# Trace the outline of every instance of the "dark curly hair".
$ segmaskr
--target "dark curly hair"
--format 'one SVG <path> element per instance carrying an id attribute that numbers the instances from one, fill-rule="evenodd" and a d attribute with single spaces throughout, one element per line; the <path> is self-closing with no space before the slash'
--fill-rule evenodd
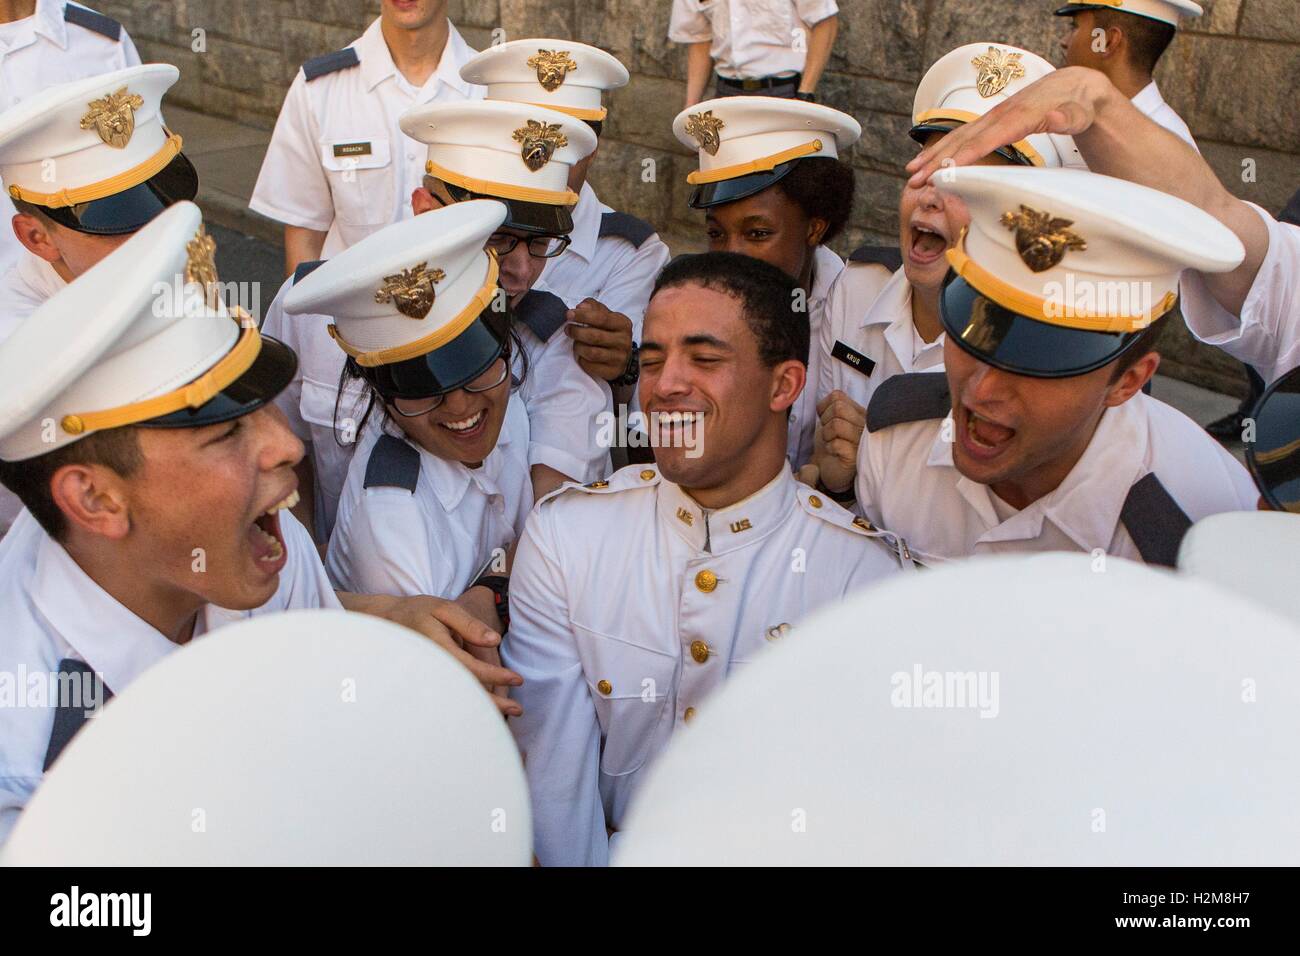
<path id="1" fill-rule="evenodd" d="M 797 161 L 790 173 L 775 184 L 790 199 L 799 206 L 809 218 L 821 218 L 829 224 L 821 243 L 828 244 L 842 232 L 850 217 L 855 187 L 855 176 L 850 166 L 833 157 L 809 157 Z"/>

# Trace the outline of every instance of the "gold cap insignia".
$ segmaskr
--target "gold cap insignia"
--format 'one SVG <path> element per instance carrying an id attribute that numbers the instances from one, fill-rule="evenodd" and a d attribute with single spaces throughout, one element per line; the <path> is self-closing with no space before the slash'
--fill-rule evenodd
<path id="1" fill-rule="evenodd" d="M 514 141 L 521 143 L 521 156 L 528 169 L 533 172 L 540 171 L 550 160 L 555 150 L 568 145 L 568 140 L 561 130 L 561 124 L 551 124 L 528 119 L 527 125 L 514 131 L 513 136 Z"/>
<path id="2" fill-rule="evenodd" d="M 724 121 L 720 118 L 714 116 L 711 109 L 702 113 L 690 114 L 684 128 L 686 133 L 697 141 L 701 149 L 707 152 L 712 156 L 716 156 L 720 145 L 719 131 L 726 126 Z"/>
<path id="3" fill-rule="evenodd" d="M 1087 250 L 1086 239 L 1066 228 L 1074 224 L 1072 220 L 1053 218 L 1050 213 L 1037 211 L 1021 204 L 1019 213 L 1005 212 L 1000 220 L 1003 226 L 1016 232 L 1016 247 L 1022 259 L 1029 268 L 1037 274 L 1059 265 L 1068 250 Z"/>
<path id="4" fill-rule="evenodd" d="M 546 91 L 553 92 L 564 83 L 567 73 L 578 69 L 578 65 L 566 51 L 550 51 L 540 48 L 537 54 L 527 60 L 526 65 L 536 70 L 538 81 Z"/>
<path id="5" fill-rule="evenodd" d="M 422 319 L 427 316 L 436 299 L 434 285 L 445 278 L 445 273 L 437 268 L 427 271 L 427 264 L 422 262 L 409 269 L 404 269 L 398 274 L 385 276 L 384 283 L 374 296 L 375 301 L 381 304 L 391 302 L 400 314 L 415 319 Z"/>
<path id="6" fill-rule="evenodd" d="M 971 64 L 978 68 L 977 89 L 982 97 L 989 98 L 1002 92 L 1012 81 L 1026 77 L 1026 71 L 1021 61 L 1023 53 L 1004 50 L 994 46 L 990 46 L 987 53 L 974 58 Z"/>
<path id="7" fill-rule="evenodd" d="M 204 298 L 210 308 L 216 308 L 218 293 L 218 276 L 215 263 L 216 244 L 214 239 L 206 234 L 205 227 L 201 224 L 194 238 L 186 244 L 187 260 L 184 273 L 184 282 L 200 284 L 204 290 Z"/>
<path id="8" fill-rule="evenodd" d="M 94 128 L 104 143 L 112 148 L 124 148 L 129 142 L 134 130 L 134 110 L 143 106 L 144 101 L 141 95 L 130 93 L 125 86 L 103 98 L 93 100 L 88 104 L 89 110 L 80 120 L 80 128 L 84 130 Z"/>

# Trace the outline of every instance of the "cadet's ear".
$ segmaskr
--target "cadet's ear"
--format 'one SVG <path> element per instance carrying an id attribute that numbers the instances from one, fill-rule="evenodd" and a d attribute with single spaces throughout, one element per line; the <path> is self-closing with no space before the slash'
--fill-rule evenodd
<path id="1" fill-rule="evenodd" d="M 808 368 L 802 363 L 792 359 L 777 364 L 772 371 L 772 393 L 769 407 L 773 411 L 785 411 L 793 406 L 805 387 Z"/>
<path id="2" fill-rule="evenodd" d="M 1118 377 L 1110 386 L 1105 401 L 1106 407 L 1116 407 L 1125 403 L 1141 390 L 1154 375 L 1160 363 L 1160 356 L 1158 352 L 1150 351 L 1137 360 Z"/>
<path id="3" fill-rule="evenodd" d="M 47 262 L 54 263 L 62 259 L 62 254 L 58 247 L 54 244 L 49 226 L 36 216 L 24 213 L 18 213 L 13 216 L 12 227 L 15 235 L 25 249 Z"/>
<path id="4" fill-rule="evenodd" d="M 821 244 L 826 233 L 829 227 L 829 221 L 819 217 L 814 217 L 809 220 L 807 232 L 806 244 L 810 247 L 815 247 Z"/>
<path id="5" fill-rule="evenodd" d="M 1127 41 L 1122 29 L 1118 27 L 1109 27 L 1104 30 L 1101 37 L 1096 36 L 1098 29 L 1094 29 L 1094 33 L 1092 41 L 1092 47 L 1095 53 L 1104 60 L 1124 55 Z"/>
<path id="6" fill-rule="evenodd" d="M 52 499 L 69 524 L 89 533 L 115 540 L 123 539 L 131 527 L 122 478 L 106 466 L 91 464 L 69 464 L 55 471 L 50 480 L 50 488 Z"/>

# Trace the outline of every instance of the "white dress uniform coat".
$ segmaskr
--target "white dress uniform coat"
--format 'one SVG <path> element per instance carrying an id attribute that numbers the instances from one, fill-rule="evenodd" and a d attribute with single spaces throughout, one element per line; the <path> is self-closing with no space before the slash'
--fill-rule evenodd
<path id="1" fill-rule="evenodd" d="M 5 623 L 5 638 L 0 650 L 0 843 L 5 840 L 42 778 L 56 714 L 58 677 L 63 662 L 83 662 L 102 679 L 103 686 L 113 693 L 121 693 L 137 676 L 178 647 L 104 591 L 26 511 L 0 545 L 0 617 Z M 265 605 L 247 612 L 208 606 L 199 611 L 193 634 L 196 639 L 228 623 L 263 614 L 302 608 L 340 608 L 309 535 L 287 510 L 280 511 L 280 525 L 288 557 L 275 594 Z"/>
<path id="2" fill-rule="evenodd" d="M 141 60 L 134 44 L 124 28 L 115 20 L 81 5 L 60 0 L 37 0 L 33 15 L 7 24 L 0 24 L 0 110 L 5 109 L 50 86 L 140 65 Z M 8 225 L 16 211 L 6 189 L 0 191 L 0 219 L 5 225 L 0 231 L 0 278 L 22 259 L 30 256 L 17 240 Z"/>
<path id="3" fill-rule="evenodd" d="M 1246 469 L 1190 419 L 1169 406 L 1140 393 L 1121 406 L 1106 410 L 1083 456 L 1055 490 L 1019 511 L 1000 500 L 988 486 L 966 479 L 953 464 L 953 419 L 944 407 L 948 387 L 941 377 L 925 376 L 928 381 L 897 379 L 876 393 L 859 450 L 855 505 L 870 519 L 902 536 L 918 562 L 929 564 L 977 555 L 1047 551 L 1083 551 L 1173 566 L 1181 536 L 1192 523 L 1214 513 L 1255 509 L 1258 493 Z M 938 414 L 922 420 L 910 420 L 923 408 Z M 891 423 L 891 410 L 903 420 Z"/>
<path id="4" fill-rule="evenodd" d="M 1300 364 L 1300 227 L 1279 222 L 1261 208 L 1255 207 L 1269 231 L 1269 248 L 1239 315 L 1229 314 L 1211 295 L 1202 277 L 1193 271 L 1184 272 L 1181 285 L 1182 311 L 1188 327 L 1199 340 L 1221 348 L 1235 358 L 1253 367 L 1270 383 Z"/>
<path id="5" fill-rule="evenodd" d="M 844 261 L 826 246 L 818 246 L 815 251 L 812 285 L 807 304 L 810 327 L 809 359 L 805 387 L 792 409 L 789 424 L 787 459 L 795 470 L 811 461 L 814 446 L 816 427 L 819 421 L 816 406 L 819 399 L 818 386 L 824 363 L 820 345 L 827 319 L 827 306 L 830 290 L 845 267 Z"/>
<path id="6" fill-rule="evenodd" d="M 325 563 L 337 587 L 347 591 L 405 596 L 425 594 L 455 599 L 517 540 L 533 502 L 528 459 L 528 421 L 520 399 L 511 396 L 496 447 L 477 469 L 435 456 L 401 436 L 393 425 L 379 426 L 377 414 L 367 426 L 352 461 Z"/>
<path id="7" fill-rule="evenodd" d="M 1131 100 L 1133 105 L 1156 123 L 1172 132 L 1200 152 L 1188 126 L 1173 108 L 1167 104 L 1159 90 L 1157 82 L 1153 80 Z"/>
<path id="8" fill-rule="evenodd" d="M 683 0 L 673 0 L 668 37 L 672 42 L 683 44 L 711 42 L 710 52 L 717 74 L 732 79 L 759 78 L 789 72 L 802 72 L 806 63 L 808 33 L 812 26 L 838 13 L 836 0 Z M 805 38 L 803 43 L 796 42 L 800 30 Z"/>
<path id="9" fill-rule="evenodd" d="M 525 713 L 509 722 L 522 751 L 532 800 L 535 852 L 542 865 L 603 865 L 609 860 L 608 826 L 617 829 L 649 763 L 707 702 L 707 696 L 820 606 L 899 571 L 899 560 L 862 521 L 795 481 L 787 468 L 757 493 L 727 509 L 707 513 L 679 487 L 662 479 L 655 468 L 632 465 L 595 487 L 567 486 L 540 502 L 530 517 L 516 554 L 511 583 L 511 625 L 502 647 L 502 660 L 526 682 L 511 692 Z"/>
<path id="10" fill-rule="evenodd" d="M 475 54 L 452 24 L 438 68 L 420 89 L 410 85 L 396 68 L 376 18 L 359 39 L 343 50 L 309 60 L 296 76 L 286 96 L 249 205 L 255 211 L 288 225 L 328 232 L 321 255 L 327 258 L 385 225 L 411 216 L 410 195 L 423 182 L 425 159 L 424 147 L 404 134 L 397 123 L 401 112 L 414 105 L 481 98 L 485 90 L 462 81 L 459 68 Z"/>

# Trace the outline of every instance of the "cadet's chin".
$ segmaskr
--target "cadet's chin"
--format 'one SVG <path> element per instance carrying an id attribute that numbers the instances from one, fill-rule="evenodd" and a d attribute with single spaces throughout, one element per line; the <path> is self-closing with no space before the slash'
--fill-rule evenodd
<path id="1" fill-rule="evenodd" d="M 661 475 L 668 481 L 686 488 L 697 486 L 709 468 L 702 457 L 690 457 L 691 449 L 676 447 L 654 448 L 655 463 Z"/>

